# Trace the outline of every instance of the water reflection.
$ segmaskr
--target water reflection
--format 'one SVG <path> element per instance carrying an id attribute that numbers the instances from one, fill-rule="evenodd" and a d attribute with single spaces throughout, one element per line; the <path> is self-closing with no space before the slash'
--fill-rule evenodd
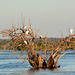
<path id="1" fill-rule="evenodd" d="M 55 70 L 57 73 L 56 69 L 57 69 L 59 73 L 59 69 L 57 68 L 52 68 L 54 69 L 48 68 L 35 68 L 37 69 L 32 68 L 26 71 L 28 74 L 26 75 L 46 75 L 47 74 L 48 75 L 54 73 L 55 73 Z"/>

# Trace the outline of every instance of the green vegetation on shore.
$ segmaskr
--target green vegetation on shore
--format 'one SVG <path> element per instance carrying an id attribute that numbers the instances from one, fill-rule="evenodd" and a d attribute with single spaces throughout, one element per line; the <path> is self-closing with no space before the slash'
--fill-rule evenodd
<path id="1" fill-rule="evenodd" d="M 51 46 L 55 43 L 61 40 L 61 38 L 48 38 L 47 41 L 48 41 L 46 45 L 45 42 L 46 41 L 38 40 L 40 41 L 35 41 L 34 45 L 34 49 L 37 50 L 43 50 L 48 49 L 46 50 L 51 50 L 53 48 Z M 25 45 L 23 45 L 16 47 L 16 45 L 14 45 L 12 41 L 8 39 L 3 39 L 5 40 L 1 39 L 0 40 L 0 50 L 5 50 L 3 49 L 9 50 L 13 50 L 13 45 L 14 47 L 14 49 L 21 50 L 25 50 L 27 49 L 23 46 Z M 75 50 L 75 42 L 72 41 L 75 41 L 75 38 L 69 39 L 73 42 L 69 43 L 67 41 L 67 45 L 71 45 L 72 49 Z M 10 43 L 9 44 L 9 42 L 10 42 Z M 47 47 L 46 48 L 46 46 L 47 46 Z"/>

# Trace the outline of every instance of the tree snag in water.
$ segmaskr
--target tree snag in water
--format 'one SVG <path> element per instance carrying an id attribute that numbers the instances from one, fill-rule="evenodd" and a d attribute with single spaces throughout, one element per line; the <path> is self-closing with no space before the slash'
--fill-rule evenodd
<path id="1" fill-rule="evenodd" d="M 31 66 L 33 66 L 35 68 L 54 68 L 59 67 L 57 65 L 58 61 L 65 53 L 65 51 L 72 48 L 73 47 L 69 44 L 67 44 L 73 42 L 69 39 L 73 39 L 71 38 L 75 37 L 75 33 L 74 35 L 70 35 L 67 37 L 66 37 L 59 41 L 52 44 L 53 45 L 48 44 L 47 38 L 46 36 L 44 40 L 42 37 L 39 37 L 39 39 L 36 39 L 38 35 L 37 35 L 39 31 L 40 30 L 38 30 L 31 28 L 31 23 L 30 26 L 27 30 L 26 27 L 23 26 L 23 28 L 17 28 L 19 27 L 15 28 L 17 27 L 12 27 L 12 29 L 9 29 L 1 31 L 1 34 L 5 36 L 6 38 L 7 36 L 11 38 L 11 41 L 9 43 L 12 41 L 13 42 L 13 46 L 12 49 L 17 50 L 17 47 L 22 46 L 24 46 L 26 48 L 27 52 L 27 57 L 29 58 L 26 58 L 29 62 Z M 45 54 L 45 58 L 42 58 L 39 51 L 37 53 L 36 50 L 36 46 L 34 49 L 34 45 L 37 41 L 41 42 L 42 40 L 44 43 L 45 49 L 44 47 Z M 46 57 L 46 53 L 49 48 L 50 47 L 51 47 L 50 52 L 51 50 L 51 55 L 50 53 L 49 58 Z M 21 55 L 24 54 L 22 51 Z M 36 45 L 37 47 L 37 44 Z M 61 53 L 62 52 L 64 53 Z"/>

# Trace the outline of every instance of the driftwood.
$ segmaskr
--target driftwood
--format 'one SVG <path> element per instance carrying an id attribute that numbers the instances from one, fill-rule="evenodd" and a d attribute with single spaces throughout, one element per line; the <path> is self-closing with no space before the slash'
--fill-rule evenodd
<path id="1" fill-rule="evenodd" d="M 11 38 L 11 41 L 9 43 L 12 41 L 13 41 L 13 47 L 12 48 L 16 50 L 18 49 L 16 48 L 22 45 L 26 47 L 27 49 L 27 57 L 29 57 L 25 59 L 23 58 L 25 61 L 27 59 L 29 61 L 30 65 L 34 67 L 35 68 L 40 68 L 38 67 L 47 68 L 55 68 L 60 66 L 61 65 L 57 66 L 57 64 L 59 59 L 64 55 L 65 55 L 65 51 L 72 48 L 71 45 L 67 45 L 67 42 L 69 42 L 69 43 L 73 41 L 70 41 L 71 38 L 75 36 L 75 33 L 74 35 L 70 35 L 67 37 L 66 37 L 59 41 L 53 44 L 52 46 L 47 44 L 47 37 L 44 38 L 46 39 L 42 39 L 42 36 L 39 37 L 39 40 L 44 40 L 45 42 L 45 59 L 44 59 L 41 57 L 39 51 L 38 53 L 34 53 L 37 52 L 35 50 L 37 49 L 34 49 L 34 45 L 35 39 L 36 39 L 38 35 L 37 35 L 39 30 L 35 30 L 32 28 L 31 27 L 31 23 L 29 27 L 27 30 L 26 26 L 23 25 L 23 28 L 17 28 L 19 27 L 15 28 L 17 27 L 12 27 L 12 29 L 9 29 L 1 31 L 1 34 L 5 36 L 6 38 L 7 36 Z M 47 47 L 49 47 L 50 46 L 53 48 L 50 50 L 51 52 L 49 59 L 46 58 Z M 63 52 L 63 53 L 60 52 L 64 51 Z M 22 52 L 21 54 L 23 54 Z M 56 62 L 55 60 L 56 58 Z"/>

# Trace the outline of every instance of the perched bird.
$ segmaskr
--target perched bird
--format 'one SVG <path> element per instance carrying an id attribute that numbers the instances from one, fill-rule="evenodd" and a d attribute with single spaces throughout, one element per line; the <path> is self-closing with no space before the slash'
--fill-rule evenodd
<path id="1" fill-rule="evenodd" d="M 29 33 L 28 29 L 25 33 L 25 34 L 29 34 Z"/>
<path id="2" fill-rule="evenodd" d="M 40 35 L 40 40 L 42 37 L 42 35 Z"/>
<path id="3" fill-rule="evenodd" d="M 25 33 L 27 26 L 23 26 L 23 27 L 19 29 L 21 29 L 23 33 Z"/>
<path id="4" fill-rule="evenodd" d="M 31 31 L 31 29 L 29 28 L 30 33 Z"/>
<path id="5" fill-rule="evenodd" d="M 70 30 L 70 34 L 73 34 L 73 31 L 75 30 L 71 29 Z"/>
<path id="6" fill-rule="evenodd" d="M 27 41 L 25 41 L 24 42 L 27 46 Z"/>
<path id="7" fill-rule="evenodd" d="M 27 28 L 26 24 L 25 26 L 23 25 L 22 29 L 26 29 Z"/>
<path id="8" fill-rule="evenodd" d="M 22 30 L 22 33 L 25 33 L 23 29 L 21 27 L 20 30 Z"/>
<path id="9" fill-rule="evenodd" d="M 26 27 L 28 26 L 24 26 L 24 29 L 28 28 Z"/>

